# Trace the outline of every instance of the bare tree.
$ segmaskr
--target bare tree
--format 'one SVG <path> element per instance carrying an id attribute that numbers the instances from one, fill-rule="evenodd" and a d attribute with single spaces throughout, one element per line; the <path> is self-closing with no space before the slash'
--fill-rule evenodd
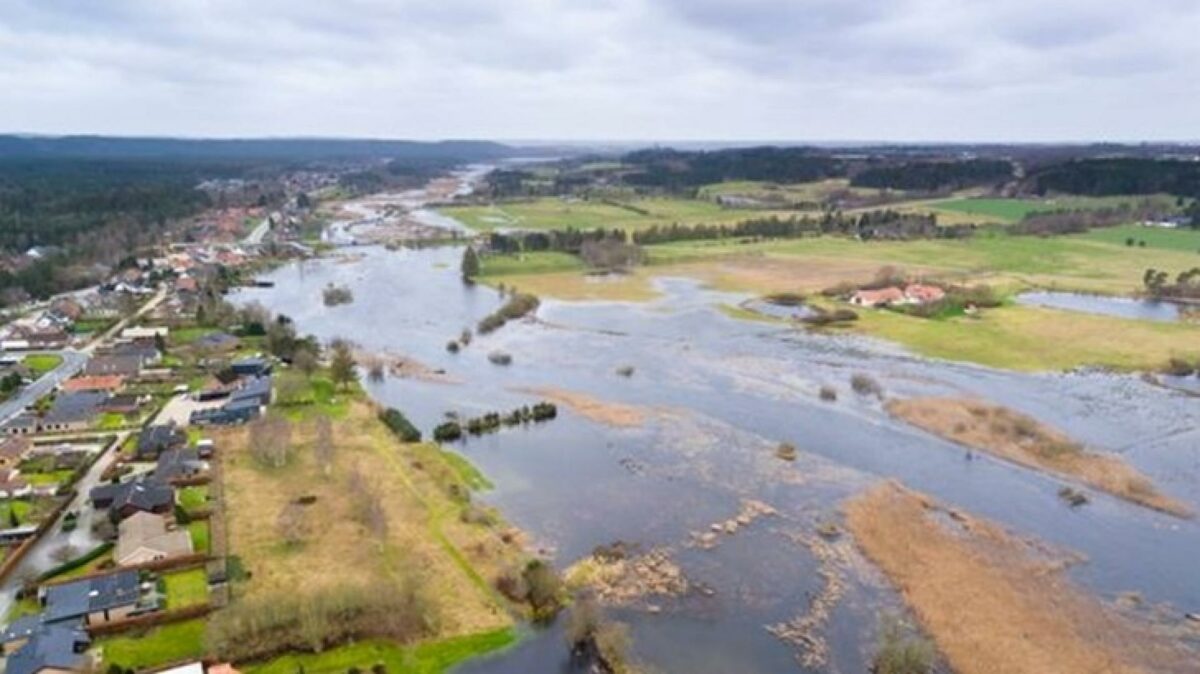
<path id="1" fill-rule="evenodd" d="M 292 427 L 290 421 L 281 415 L 272 415 L 263 418 L 251 424 L 249 428 L 249 442 L 251 454 L 260 465 L 273 468 L 281 468 L 287 465 L 291 458 L 292 442 Z"/>
<path id="2" fill-rule="evenodd" d="M 333 465 L 335 454 L 335 444 L 333 438 L 331 421 L 328 416 L 317 416 L 315 423 L 315 435 L 314 452 L 317 463 L 323 474 L 327 477 L 332 474 Z"/>
<path id="3" fill-rule="evenodd" d="M 294 546 L 303 543 L 307 538 L 309 530 L 305 506 L 293 501 L 285 505 L 278 516 L 277 525 L 280 536 L 288 546 Z"/>
<path id="4" fill-rule="evenodd" d="M 293 357 L 293 366 L 307 377 L 311 377 L 318 367 L 317 356 L 310 348 L 298 348 Z"/>
<path id="5" fill-rule="evenodd" d="M 379 491 L 372 486 L 362 474 L 356 466 L 348 477 L 349 491 L 355 497 L 354 510 L 355 519 L 367 529 L 377 540 L 381 545 L 387 534 L 388 528 L 387 514 Z"/>

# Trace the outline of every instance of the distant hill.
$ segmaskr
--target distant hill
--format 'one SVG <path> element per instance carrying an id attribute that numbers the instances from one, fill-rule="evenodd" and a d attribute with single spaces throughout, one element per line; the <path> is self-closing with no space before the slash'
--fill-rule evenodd
<path id="1" fill-rule="evenodd" d="M 266 139 L 193 139 L 145 137 L 0 135 L 0 159 L 157 159 L 284 160 L 389 159 L 435 159 L 461 161 L 493 160 L 513 156 L 519 152 L 516 148 L 489 141 L 451 140 L 432 142 L 393 140 L 294 138 Z"/>

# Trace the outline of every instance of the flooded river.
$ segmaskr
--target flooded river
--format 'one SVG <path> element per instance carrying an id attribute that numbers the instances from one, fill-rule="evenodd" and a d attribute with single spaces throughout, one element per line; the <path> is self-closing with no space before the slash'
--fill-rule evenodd
<path id="1" fill-rule="evenodd" d="M 1057 291 L 1033 291 L 1019 294 L 1016 299 L 1019 303 L 1065 310 L 1111 316 L 1119 318 L 1165 322 L 1177 322 L 1183 319 L 1186 305 L 1179 303 L 1161 300 L 1116 297 Z"/>
<path id="2" fill-rule="evenodd" d="M 695 589 L 677 597 L 650 597 L 614 611 L 632 626 L 636 655 L 665 672 L 795 672 L 806 649 L 773 636 L 766 628 L 804 616 L 823 586 L 821 569 L 836 575 L 843 594 L 817 631 L 828 647 L 826 671 L 865 672 L 874 646 L 879 612 L 898 605 L 897 597 L 845 539 L 834 544 L 834 561 L 810 544 L 819 525 L 839 521 L 839 502 L 877 480 L 893 477 L 947 502 L 1087 556 L 1071 573 L 1076 580 L 1106 600 L 1132 590 L 1178 614 L 1200 610 L 1200 589 L 1195 562 L 1200 553 L 1200 526 L 1095 493 L 1091 505 L 1073 510 L 1058 499 L 1059 480 L 989 458 L 966 459 L 962 448 L 891 420 L 876 398 L 854 395 L 848 383 L 854 373 L 871 374 L 888 396 L 976 394 L 1060 427 L 1093 447 L 1119 453 L 1174 497 L 1200 508 L 1200 404 L 1193 398 L 1127 377 L 1093 373 L 1029 375 L 923 360 L 883 343 L 845 336 L 832 337 L 728 317 L 715 307 L 748 299 L 706 289 L 688 279 L 659 279 L 662 299 L 646 304 L 544 302 L 535 321 L 517 321 L 451 355 L 445 343 L 503 303 L 496 291 L 459 280 L 460 247 L 394 251 L 359 246 L 355 262 L 323 259 L 291 264 L 270 274 L 274 288 L 245 289 L 231 297 L 236 303 L 256 302 L 294 319 L 301 332 L 350 339 L 371 350 L 395 352 L 447 371 L 461 385 L 392 378 L 365 385 L 374 399 L 403 410 L 426 433 L 450 411 L 471 415 L 536 402 L 529 389 L 563 390 L 640 409 L 643 423 L 620 426 L 563 409 L 556 421 L 454 444 L 497 485 L 479 498 L 497 506 L 563 569 L 599 545 L 620 541 L 668 551 Z M 570 671 L 562 636 L 551 628 L 497 658 L 468 665 L 466 672 Z M 696 544 L 698 534 L 735 515 L 747 498 L 767 503 L 780 513 L 725 536 L 713 550 Z M 326 308 L 320 290 L 330 283 L 353 289 L 354 304 Z M 801 450 L 794 463 L 776 459 L 773 448 L 785 440 Z M 512 366 L 492 365 L 486 355 L 496 349 L 513 354 Z M 828 403 L 817 396 L 821 386 L 834 386 L 839 399 Z"/>

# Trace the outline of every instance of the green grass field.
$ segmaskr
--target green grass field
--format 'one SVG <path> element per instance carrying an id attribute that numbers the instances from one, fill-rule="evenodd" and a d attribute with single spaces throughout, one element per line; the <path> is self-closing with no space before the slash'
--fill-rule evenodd
<path id="1" fill-rule="evenodd" d="M 410 646 L 404 646 L 378 640 L 370 640 L 331 649 L 319 654 L 294 654 L 281 657 L 266 663 L 241 668 L 247 674 L 292 674 L 303 671 L 307 674 L 343 674 L 353 668 L 369 673 L 374 665 L 381 664 L 392 674 L 441 674 L 449 671 L 455 666 L 469 659 L 506 648 L 516 642 L 516 635 L 510 628 Z"/>
<path id="2" fill-rule="evenodd" d="M 168 610 L 179 609 L 206 603 L 208 599 L 208 588 L 206 570 L 201 567 L 187 570 L 165 573 L 162 577 L 164 583 Z"/>
<path id="3" fill-rule="evenodd" d="M 54 354 L 33 354 L 25 357 L 22 362 L 30 370 L 33 377 L 38 378 L 58 367 L 62 362 L 62 357 Z"/>
<path id="4" fill-rule="evenodd" d="M 547 251 L 509 255 L 488 255 L 481 258 L 481 277 L 495 277 L 516 274 L 537 274 L 570 271 L 581 271 L 585 269 L 584 263 L 577 257 L 568 253 Z"/>
<path id="5" fill-rule="evenodd" d="M 149 667 L 203 657 L 204 653 L 205 620 L 198 618 L 154 628 L 143 634 L 132 634 L 101 638 L 95 643 L 101 648 L 103 664 L 106 668 L 115 664 L 124 669 L 141 670 Z"/>
<path id="6" fill-rule="evenodd" d="M 180 488 L 177 493 L 177 499 L 180 506 L 186 511 L 190 513 L 206 508 L 208 504 L 209 488 L 207 485 L 196 485 Z"/>
<path id="7" fill-rule="evenodd" d="M 207 520 L 195 520 L 187 525 L 188 531 L 191 539 L 194 552 L 207 554 L 211 551 L 210 528 Z"/>
<path id="8" fill-rule="evenodd" d="M 26 500 L 6 499 L 0 502 L 0 527 L 8 527 L 13 521 L 14 514 L 18 525 L 27 523 L 29 514 L 32 507 L 30 503 Z"/>
<path id="9" fill-rule="evenodd" d="M 1144 241 L 1147 248 L 1151 248 L 1200 254 L 1200 229 L 1171 229 L 1130 225 L 1116 227 L 1095 229 L 1078 237 L 1089 240 L 1125 246 L 1128 239 L 1133 239 L 1137 247 Z M 1200 266 L 1200 259 L 1196 262 Z"/>
<path id="10" fill-rule="evenodd" d="M 1050 212 L 1061 210 L 1083 210 L 1115 207 L 1126 204 L 1134 204 L 1147 199 L 1158 203 L 1167 204 L 1170 198 L 1160 196 L 1142 197 L 1097 197 L 1071 196 L 1040 199 L 974 198 L 965 198 L 931 201 L 926 204 L 934 211 L 945 211 L 975 215 L 1007 222 L 1018 222 L 1031 213 Z"/>

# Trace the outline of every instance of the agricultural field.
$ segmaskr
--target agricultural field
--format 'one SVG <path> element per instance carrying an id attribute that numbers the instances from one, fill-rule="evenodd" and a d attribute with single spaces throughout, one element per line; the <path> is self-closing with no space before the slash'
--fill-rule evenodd
<path id="1" fill-rule="evenodd" d="M 700 199 L 714 200 L 721 196 L 738 196 L 762 200 L 766 202 L 779 201 L 794 203 L 823 202 L 840 194 L 847 194 L 859 197 L 880 197 L 903 198 L 904 192 L 899 190 L 888 190 L 851 186 L 849 180 L 844 178 L 834 178 L 806 183 L 782 184 L 760 181 L 730 181 L 702 186 L 697 195 Z"/>
<path id="2" fill-rule="evenodd" d="M 1128 241 L 1132 240 L 1134 246 L 1139 247 L 1144 243 L 1146 248 L 1178 251 L 1197 254 L 1196 264 L 1200 266 L 1200 230 L 1192 229 L 1172 229 L 1134 225 L 1126 225 L 1117 227 L 1095 229 L 1078 236 L 1089 240 L 1124 246 L 1128 245 Z"/>
<path id="3" fill-rule="evenodd" d="M 606 202 L 594 200 L 543 198 L 527 201 L 498 203 L 490 206 L 457 206 L 441 208 L 441 212 L 478 231 L 517 228 L 534 230 L 571 229 L 612 229 L 635 230 L 657 225 L 736 222 L 751 217 L 764 215 L 761 210 L 724 208 L 711 201 L 679 198 L 645 198 Z"/>
<path id="4" fill-rule="evenodd" d="M 923 201 L 920 206 L 908 205 L 904 210 L 925 209 L 939 215 L 939 222 L 946 224 L 956 224 L 960 222 L 997 223 L 1008 224 L 1018 222 L 1030 214 L 1066 210 L 1088 210 L 1133 205 L 1146 200 L 1168 207 L 1173 203 L 1173 199 L 1164 196 L 1148 197 L 1103 197 L 1062 196 L 1036 199 L 1032 198 L 1004 198 L 970 197 Z"/>

